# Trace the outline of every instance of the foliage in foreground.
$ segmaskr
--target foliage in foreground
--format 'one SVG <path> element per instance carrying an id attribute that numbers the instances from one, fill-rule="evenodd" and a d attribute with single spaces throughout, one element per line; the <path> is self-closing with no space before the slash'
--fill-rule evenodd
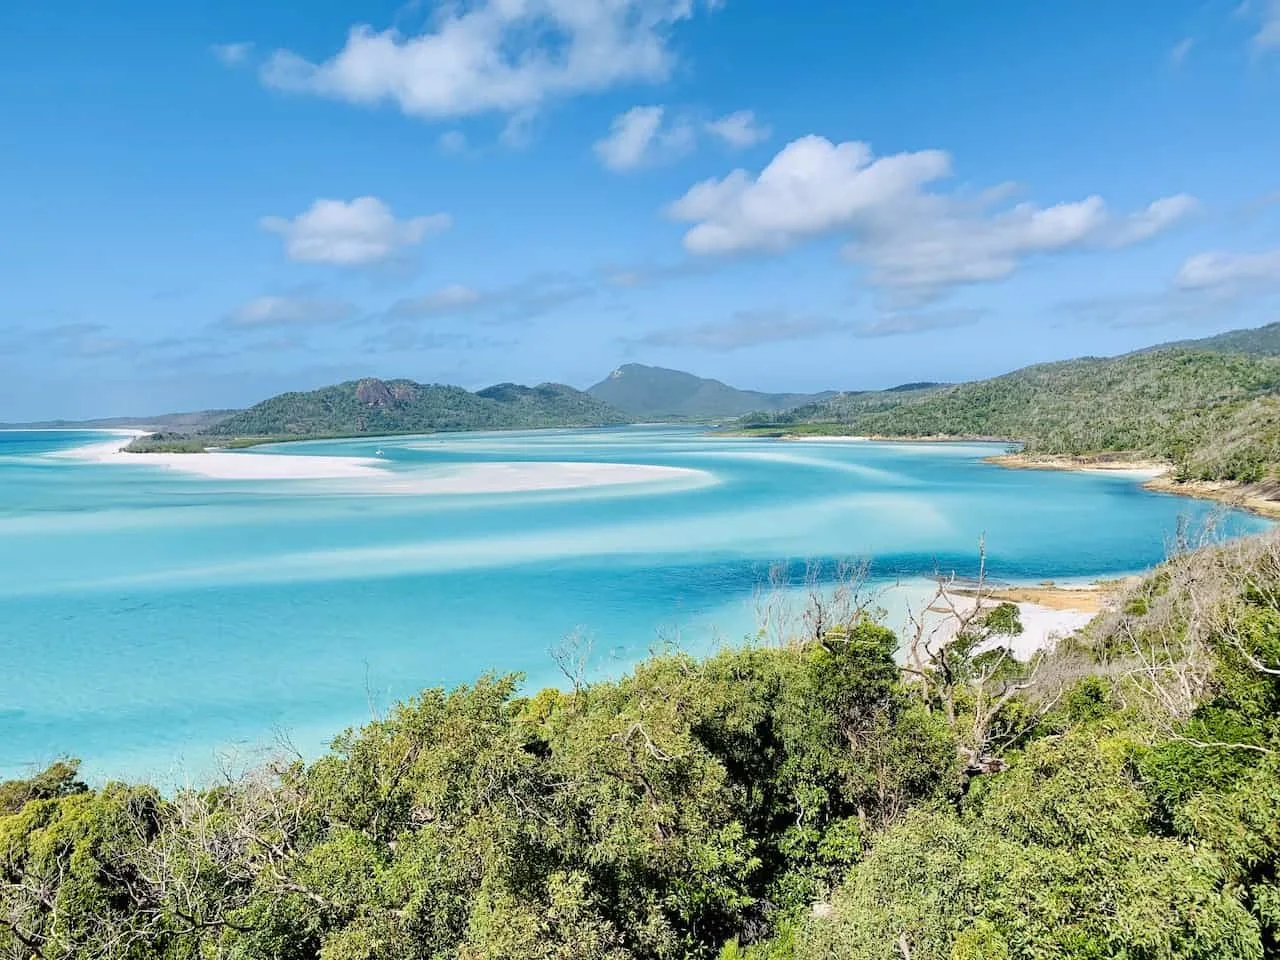
<path id="1" fill-rule="evenodd" d="M 429 690 L 380 721 L 337 739 L 332 753 L 318 762 L 167 800 L 146 788 L 112 785 L 101 791 L 29 799 L 0 822 L 9 954 L 21 956 L 151 956 L 213 955 L 245 957 L 566 957 L 710 956 L 735 934 L 764 935 L 781 913 L 801 909 L 828 888 L 860 854 L 866 839 L 913 803 L 952 790 L 954 747 L 948 732 L 898 683 L 892 632 L 863 622 L 837 644 L 796 650 L 750 649 L 699 662 L 682 656 L 657 657 L 621 681 L 519 698 L 514 677 L 492 678 L 452 691 Z"/>
<path id="2" fill-rule="evenodd" d="M 1263 539 L 1177 557 L 1050 658 L 1012 665 L 998 644 L 1018 627 L 1005 608 L 965 622 L 948 657 L 902 671 L 892 658 L 898 638 L 860 617 L 826 625 L 801 644 L 743 647 L 702 661 L 675 654 L 651 658 L 624 679 L 520 697 L 515 677 L 491 677 L 451 691 L 429 690 L 363 729 L 340 736 L 329 755 L 167 797 L 147 786 L 84 787 L 70 763 L 0 787 L 0 956 L 19 958 L 456 958 L 811 960 L 973 960 L 999 958 L 1222 960 L 1280 955 L 1280 539 Z"/>
<path id="3" fill-rule="evenodd" d="M 799 958 L 958 960 L 962 958 L 1251 958 L 1280 956 L 1280 541 L 1268 537 L 1176 557 L 1057 655 L 1063 665 L 1087 654 L 1093 673 L 1075 684 L 1000 775 L 978 779 L 958 805 L 920 808 L 881 835 L 835 895 L 829 916 L 808 923 Z"/>

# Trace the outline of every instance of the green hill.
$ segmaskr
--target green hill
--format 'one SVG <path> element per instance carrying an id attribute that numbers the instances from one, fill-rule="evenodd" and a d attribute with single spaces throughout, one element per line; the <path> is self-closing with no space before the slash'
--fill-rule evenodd
<path id="1" fill-rule="evenodd" d="M 833 392 L 817 394 L 777 394 L 737 389 L 717 380 L 704 378 L 680 371 L 637 364 L 626 364 L 616 369 L 604 380 L 590 387 L 587 392 L 596 399 L 636 417 L 652 419 L 673 418 L 703 419 L 736 417 L 755 411 L 779 411 L 834 396 Z"/>
<path id="2" fill-rule="evenodd" d="M 292 392 L 273 397 L 217 423 L 204 433 L 211 437 L 294 437 L 473 430 L 600 426 L 627 423 L 630 418 L 582 392 L 561 384 L 544 384 L 534 387 L 503 383 L 475 393 L 456 386 L 425 385 L 402 379 L 386 381 L 368 378 L 305 392 Z"/>
<path id="3" fill-rule="evenodd" d="M 888 392 L 843 395 L 779 415 L 757 415 L 746 422 L 780 431 L 903 437 L 977 437 L 1022 441 L 1028 453 L 1065 455 L 1124 454 L 1165 460 L 1176 464 L 1184 478 L 1256 481 L 1276 475 L 1280 458 L 1280 358 L 1173 348 L 1103 359 L 1090 358 L 1033 366 L 991 379 L 900 394 Z"/>
<path id="4" fill-rule="evenodd" d="M 1195 350 L 1242 353 L 1259 356 L 1280 356 L 1280 321 L 1261 327 L 1230 331 L 1205 338 L 1171 342 L 1150 349 L 1155 350 L 1176 347 Z"/>

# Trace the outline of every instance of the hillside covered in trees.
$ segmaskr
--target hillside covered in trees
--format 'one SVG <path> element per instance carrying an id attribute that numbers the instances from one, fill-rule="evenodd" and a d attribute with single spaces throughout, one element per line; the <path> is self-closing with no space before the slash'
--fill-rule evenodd
<path id="1" fill-rule="evenodd" d="M 1076 637 L 1028 663 L 1015 662 L 1001 643 L 1021 629 L 1011 604 L 958 614 L 956 639 L 936 648 L 922 631 L 906 637 L 906 667 L 894 661 L 899 639 L 855 605 L 804 618 L 805 629 L 700 660 L 676 653 L 655 656 L 618 681 L 585 682 L 572 651 L 564 651 L 565 689 L 521 695 L 518 677 L 489 676 L 454 690 L 427 690 L 361 729 L 344 732 L 318 761 L 288 759 L 200 789 L 167 794 L 145 784 L 86 787 L 71 761 L 0 787 L 0 955 L 13 958 L 167 958 L 653 960 L 972 960 L 1000 958 L 1262 960 L 1280 952 L 1280 539 L 1269 536 L 1174 556 Z M 945 583 L 934 603 L 951 603 Z"/>
<path id="2" fill-rule="evenodd" d="M 235 413 L 190 434 L 170 432 L 161 437 L 143 438 L 130 445 L 131 452 L 162 450 L 187 452 L 234 439 L 253 438 L 288 439 L 292 438 L 452 431 L 604 426 L 628 423 L 631 418 L 584 393 L 564 385 L 548 383 L 533 387 L 503 383 L 473 393 L 460 387 L 368 378 L 305 392 L 284 393 Z"/>
<path id="3" fill-rule="evenodd" d="M 1175 347 L 1180 348 L 1216 352 L 1242 353 L 1260 356 L 1280 356 L 1280 321 L 1259 327 L 1233 330 L 1202 338 L 1176 341 L 1149 348 L 1155 350 Z"/>
<path id="4" fill-rule="evenodd" d="M 1280 357 L 1184 348 L 1169 348 L 1104 359 L 1089 358 L 1033 366 L 991 379 L 907 393 L 847 394 L 780 415 L 760 414 L 743 421 L 761 432 L 850 434 L 892 437 L 989 437 L 1023 442 L 1028 453 L 1074 455 L 1114 453 L 1166 460 L 1176 465 L 1181 478 L 1256 481 L 1275 476 L 1280 463 Z"/>
<path id="5" fill-rule="evenodd" d="M 300 436 L 529 428 L 557 426 L 595 426 L 628 422 L 625 416 L 581 392 L 560 384 L 543 384 L 534 388 L 504 383 L 473 393 L 459 387 L 400 380 L 363 379 L 305 392 L 287 393 L 269 399 L 216 424 L 207 432 L 215 436 Z"/>
<path id="6" fill-rule="evenodd" d="M 599 400 L 638 418 L 653 419 L 692 419 L 731 418 L 755 411 L 781 411 L 834 396 L 834 390 L 818 394 L 772 393 L 738 389 L 718 380 L 701 377 L 682 371 L 633 363 L 618 367 L 605 379 L 588 388 L 587 393 Z"/>

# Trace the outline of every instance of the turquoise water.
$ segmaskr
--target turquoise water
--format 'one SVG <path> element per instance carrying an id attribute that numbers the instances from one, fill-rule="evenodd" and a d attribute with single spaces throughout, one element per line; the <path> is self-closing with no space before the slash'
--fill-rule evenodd
<path id="1" fill-rule="evenodd" d="M 709 438 L 692 429 L 633 428 L 609 431 L 455 435 L 283 445 L 275 453 L 371 456 L 380 448 L 389 469 L 409 475 L 433 467 L 480 462 L 571 461 L 681 466 L 706 471 L 704 481 L 508 494 L 390 495 L 335 481 L 240 481 L 203 479 L 140 463 L 104 464 L 63 459 L 57 452 L 105 439 L 94 432 L 0 433 L 0 774 L 13 775 L 64 753 L 83 757 L 88 775 L 172 778 L 209 771 L 216 751 L 251 751 L 282 731 L 305 753 L 313 754 L 338 730 L 425 686 L 471 680 L 485 670 L 524 671 L 533 686 L 557 681 L 548 649 L 575 629 L 590 635 L 597 671 L 619 670 L 664 636 L 701 650 L 716 637 L 738 639 L 752 629 L 753 595 L 771 562 L 868 557 L 878 578 L 912 578 L 943 568 L 972 573 L 979 536 L 985 535 L 992 575 L 1007 580 L 1075 579 L 1132 572 L 1160 561 L 1181 517 L 1194 524 L 1214 509 L 1209 503 L 1144 492 L 1133 477 L 1003 470 L 979 462 L 998 447 L 974 444 L 797 443 Z M 1264 521 L 1233 512 L 1220 529 L 1231 535 L 1263 529 Z"/>

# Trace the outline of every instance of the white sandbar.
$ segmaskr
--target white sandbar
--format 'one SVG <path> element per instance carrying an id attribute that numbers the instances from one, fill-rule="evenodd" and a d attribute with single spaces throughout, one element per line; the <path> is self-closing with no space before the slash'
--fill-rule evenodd
<path id="1" fill-rule="evenodd" d="M 398 470 L 387 469 L 385 462 L 376 458 L 323 455 L 298 455 L 251 451 L 233 452 L 215 450 L 203 453 L 125 453 L 122 449 L 131 438 L 145 431 L 120 431 L 117 439 L 60 452 L 57 456 L 89 462 L 162 468 L 212 479 L 253 481 L 296 480 L 358 481 L 348 488 L 352 492 L 433 495 L 505 493 L 675 481 L 698 485 L 714 482 L 710 473 L 694 469 L 637 464 L 526 461 L 427 466 Z"/>

